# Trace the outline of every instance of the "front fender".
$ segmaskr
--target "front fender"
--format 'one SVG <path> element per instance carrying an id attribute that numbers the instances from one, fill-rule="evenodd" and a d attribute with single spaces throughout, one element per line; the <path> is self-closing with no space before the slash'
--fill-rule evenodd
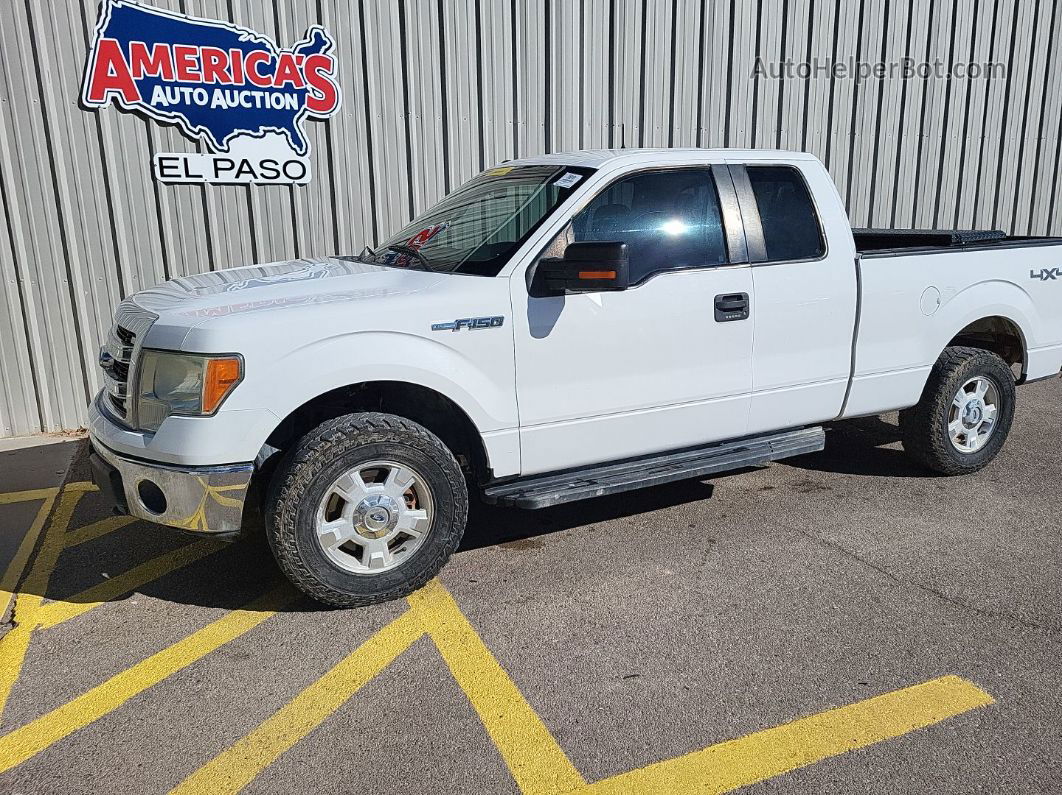
<path id="1" fill-rule="evenodd" d="M 483 441 L 490 468 L 499 476 L 518 473 L 520 462 L 514 356 L 510 338 L 504 334 L 445 333 L 434 339 L 396 331 L 367 331 L 338 334 L 299 346 L 282 355 L 261 373 L 261 383 L 250 382 L 240 385 L 245 395 L 267 395 L 267 407 L 280 421 L 309 401 L 332 390 L 356 384 L 379 381 L 402 382 L 433 390 L 449 399 L 467 414 Z"/>
<path id="2" fill-rule="evenodd" d="M 309 400 L 333 389 L 354 384 L 376 381 L 400 381 L 431 389 L 447 397 L 464 410 L 481 433 L 508 429 L 518 426 L 511 352 L 507 362 L 475 360 L 465 353 L 440 341 L 399 332 L 368 331 L 342 334 L 309 343 L 286 354 L 276 362 L 276 372 L 284 372 L 285 382 L 269 406 L 279 416 L 284 417 Z"/>

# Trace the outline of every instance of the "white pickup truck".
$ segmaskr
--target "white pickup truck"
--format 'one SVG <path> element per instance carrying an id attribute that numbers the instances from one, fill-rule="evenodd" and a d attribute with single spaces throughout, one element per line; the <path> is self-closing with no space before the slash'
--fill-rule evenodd
<path id="1" fill-rule="evenodd" d="M 403 596 L 437 574 L 462 539 L 470 489 L 488 503 L 535 508 L 739 468 L 822 449 L 822 422 L 900 409 L 905 448 L 928 468 L 947 475 L 976 471 L 999 453 L 1014 417 L 1016 384 L 1058 376 L 1062 367 L 1062 239 L 1008 237 L 998 232 L 853 230 L 827 170 L 811 155 L 781 151 L 679 150 L 582 151 L 517 160 L 485 171 L 383 242 L 376 251 L 232 269 L 178 279 L 122 301 L 100 359 L 106 384 L 89 411 L 94 477 L 122 512 L 205 535 L 231 536 L 259 515 L 280 568 L 301 590 L 332 606 L 362 605 Z"/>

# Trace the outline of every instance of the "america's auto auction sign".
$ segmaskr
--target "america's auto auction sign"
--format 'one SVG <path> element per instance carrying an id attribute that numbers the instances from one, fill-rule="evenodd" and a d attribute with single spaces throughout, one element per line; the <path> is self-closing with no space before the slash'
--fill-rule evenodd
<path id="1" fill-rule="evenodd" d="M 332 37 L 322 27 L 314 25 L 288 50 L 266 36 L 236 24 L 181 15 L 128 0 L 104 0 L 86 66 L 81 99 L 86 107 L 99 108 L 113 102 L 123 111 L 139 113 L 159 122 L 177 125 L 186 135 L 203 143 L 206 153 L 161 153 L 154 155 L 153 168 L 156 178 L 163 182 L 302 183 L 310 181 L 309 144 L 303 125 L 307 119 L 326 119 L 338 110 L 341 99 Z"/>

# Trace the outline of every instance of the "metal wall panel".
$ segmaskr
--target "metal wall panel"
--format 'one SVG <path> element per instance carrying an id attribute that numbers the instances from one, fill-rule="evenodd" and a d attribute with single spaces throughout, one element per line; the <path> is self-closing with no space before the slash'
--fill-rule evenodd
<path id="1" fill-rule="evenodd" d="M 207 18 L 231 19 L 291 45 L 313 22 L 325 25 L 337 40 L 343 105 L 328 123 L 306 125 L 313 150 L 313 180 L 307 187 L 161 185 L 151 179 L 151 157 L 157 151 L 195 151 L 200 147 L 175 130 L 111 108 L 89 113 L 77 105 L 86 50 L 98 11 L 96 0 L 23 0 L 0 4 L 0 436 L 78 427 L 88 398 L 100 387 L 94 354 L 121 297 L 169 278 L 249 263 L 359 249 L 388 233 L 483 168 L 508 158 L 562 149 L 645 146 L 756 146 L 809 150 L 827 162 L 856 225 L 997 227 L 1016 234 L 1062 234 L 1062 47 L 1059 3 L 1028 0 L 567 0 L 151 0 L 159 7 Z M 820 60 L 894 63 L 906 57 L 921 61 L 1002 63 L 1007 74 L 977 79 L 852 79 L 826 73 L 754 75 L 757 58 L 770 67 Z"/>

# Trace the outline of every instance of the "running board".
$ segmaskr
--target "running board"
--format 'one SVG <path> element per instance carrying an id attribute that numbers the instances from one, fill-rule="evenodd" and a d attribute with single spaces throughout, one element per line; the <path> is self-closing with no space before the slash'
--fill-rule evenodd
<path id="1" fill-rule="evenodd" d="M 825 445 L 825 433 L 820 426 L 754 437 L 678 452 L 673 452 L 559 473 L 540 475 L 487 487 L 483 492 L 483 500 L 489 504 L 534 509 L 637 489 L 749 467 L 763 466 L 771 461 L 821 451 Z"/>

